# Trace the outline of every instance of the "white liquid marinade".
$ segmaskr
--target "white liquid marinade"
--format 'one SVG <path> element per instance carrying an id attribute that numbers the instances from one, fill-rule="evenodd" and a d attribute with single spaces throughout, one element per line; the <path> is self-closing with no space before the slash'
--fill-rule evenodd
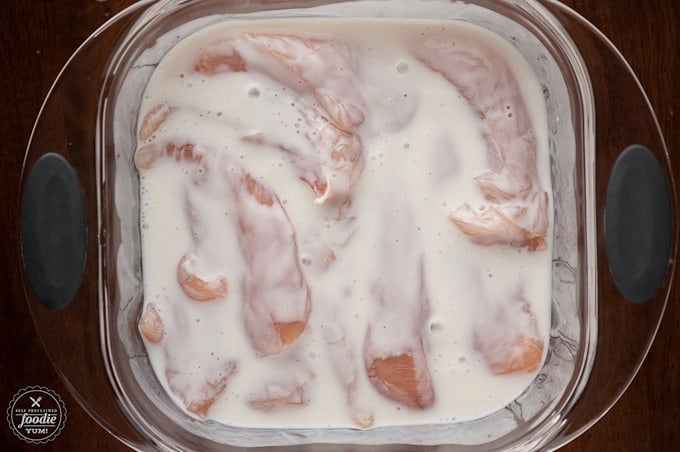
<path id="1" fill-rule="evenodd" d="M 502 243 L 477 244 L 449 219 L 453 210 L 466 203 L 473 207 L 490 204 L 473 178 L 490 170 L 490 134 L 468 100 L 472 97 L 417 57 L 412 44 L 430 33 L 449 33 L 482 43 L 501 56 L 517 82 L 536 146 L 535 184 L 549 192 L 550 184 L 545 107 L 540 88 L 528 65 L 512 47 L 487 31 L 461 23 L 366 21 L 347 24 L 336 20 L 220 24 L 204 29 L 181 42 L 162 59 L 146 88 L 139 121 L 158 104 L 172 107 L 150 139 L 165 143 L 194 143 L 218 150 L 221 157 L 175 159 L 161 156 L 141 172 L 142 240 L 145 307 L 153 303 L 163 327 L 160 341 L 146 341 L 149 358 L 161 384 L 182 409 L 208 392 L 217 392 L 212 403 L 186 412 L 230 425 L 245 427 L 357 427 L 357 415 L 361 427 L 457 422 L 482 417 L 505 406 L 525 390 L 541 367 L 509 372 L 493 371 L 476 343 L 520 329 L 520 334 L 542 342 L 541 364 L 547 349 L 550 316 L 552 216 L 549 212 L 544 250 Z M 316 102 L 310 91 L 297 91 L 253 62 L 247 70 L 225 70 L 207 74 L 194 69 L 201 48 L 242 30 L 337 39 L 352 50 L 356 85 L 347 94 L 362 107 L 364 118 L 351 131 L 360 140 L 363 164 L 346 197 L 323 202 L 302 177 L 289 148 L 309 149 L 299 111 L 300 101 Z M 295 232 L 299 264 L 309 290 L 309 318 L 302 335 L 283 352 L 265 355 L 254 350 L 243 323 L 245 289 L 249 271 L 239 233 L 239 211 L 224 172 L 209 165 L 235 165 L 276 194 Z M 365 364 L 367 330 L 372 322 L 372 337 L 392 354 L 399 354 L 412 334 L 378 326 L 392 321 L 412 324 L 425 352 L 433 397 L 418 408 L 389 398 L 370 383 Z M 204 302 L 188 298 L 178 283 L 178 263 L 190 250 L 198 257 L 191 270 L 205 278 L 226 277 L 228 295 Z M 266 393 L 284 395 L 290 386 L 303 389 L 289 403 L 252 403 Z M 376 299 L 378 291 L 388 298 L 384 306 Z M 323 251 L 332 250 L 335 258 L 329 263 Z M 277 273 L 278 258 L 266 263 Z M 425 289 L 424 301 L 416 298 Z"/>

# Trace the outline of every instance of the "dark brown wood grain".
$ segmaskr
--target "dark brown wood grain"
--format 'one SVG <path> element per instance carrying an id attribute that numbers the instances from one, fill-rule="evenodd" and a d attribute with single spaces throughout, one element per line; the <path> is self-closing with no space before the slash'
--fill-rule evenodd
<path id="1" fill-rule="evenodd" d="M 0 450 L 33 450 L 40 447 L 25 444 L 13 436 L 4 420 L 4 412 L 13 394 L 24 386 L 37 385 L 51 387 L 63 397 L 68 411 L 68 419 L 65 429 L 57 439 L 43 448 L 51 450 L 127 450 L 88 416 L 72 397 L 50 364 L 36 336 L 26 303 L 19 271 L 18 204 L 20 171 L 32 126 L 41 104 L 59 70 L 79 44 L 100 25 L 135 0 L 23 0 L 2 2 L 0 9 L 0 136 L 1 221 L 2 239 L 0 317 L 2 348 L 0 355 L 0 410 L 3 414 L 0 424 Z M 680 105 L 680 2 L 673 0 L 565 0 L 566 4 L 574 8 L 604 32 L 621 51 L 639 77 L 655 110 L 668 147 L 675 177 L 680 183 L 680 121 L 678 117 Z M 680 304 L 677 299 L 671 299 L 653 347 L 639 374 L 623 397 L 600 422 L 564 449 L 568 451 L 619 450 L 652 451 L 675 450 L 680 442 Z"/>

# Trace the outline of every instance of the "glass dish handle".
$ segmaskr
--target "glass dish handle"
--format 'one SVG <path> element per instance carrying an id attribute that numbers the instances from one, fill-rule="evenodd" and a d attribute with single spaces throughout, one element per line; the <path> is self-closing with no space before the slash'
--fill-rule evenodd
<path id="1" fill-rule="evenodd" d="M 25 155 L 21 178 L 21 196 L 20 241 L 25 295 L 37 334 L 53 366 L 74 398 L 91 417 L 107 431 L 132 448 L 141 449 L 146 442 L 132 426 L 122 413 L 111 386 L 108 368 L 103 361 L 100 328 L 103 323 L 98 302 L 99 281 L 98 269 L 99 249 L 106 231 L 101 229 L 98 220 L 98 174 L 100 163 L 95 148 L 97 137 L 97 114 L 109 56 L 119 41 L 156 0 L 142 0 L 116 15 L 91 35 L 75 52 L 62 69 L 47 95 L 36 120 Z"/>
<path id="2" fill-rule="evenodd" d="M 672 292 L 678 246 L 677 195 L 669 155 L 653 109 L 636 75 L 621 54 L 601 32 L 577 13 L 557 1 L 543 0 L 542 4 L 551 12 L 574 41 L 589 73 L 595 102 L 595 159 L 583 165 L 595 165 L 596 220 L 597 236 L 597 284 L 598 302 L 597 309 L 596 356 L 587 363 L 586 375 L 590 375 L 577 401 L 565 416 L 560 432 L 544 447 L 555 450 L 576 438 L 603 417 L 619 399 L 634 379 L 650 349 Z"/>

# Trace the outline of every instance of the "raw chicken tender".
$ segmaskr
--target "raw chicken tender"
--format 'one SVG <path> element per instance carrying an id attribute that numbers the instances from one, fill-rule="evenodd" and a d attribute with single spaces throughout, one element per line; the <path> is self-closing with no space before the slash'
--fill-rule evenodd
<path id="1" fill-rule="evenodd" d="M 428 312 L 428 297 L 425 285 L 422 252 L 417 241 L 410 239 L 415 230 L 411 217 L 411 212 L 405 211 L 397 224 L 391 224 L 384 231 L 379 249 L 380 261 L 380 268 L 373 292 L 375 306 L 366 335 L 364 346 L 364 360 L 366 371 L 373 386 L 381 393 L 387 397 L 411 407 L 425 409 L 434 402 L 434 394 L 423 341 L 422 332 Z M 394 266 L 398 258 L 402 264 L 398 267 Z"/>
<path id="2" fill-rule="evenodd" d="M 336 39 L 318 36 L 307 36 L 288 34 L 240 33 L 233 36 L 227 36 L 219 39 L 202 49 L 194 66 L 197 72 L 212 74 L 223 72 L 234 72 L 251 71 L 263 73 L 300 93 L 311 93 L 337 127 L 347 132 L 364 121 L 365 116 L 362 110 L 363 100 L 359 91 L 360 81 L 355 75 L 356 65 L 353 51 L 347 43 Z"/>
<path id="3" fill-rule="evenodd" d="M 251 134 L 244 137 L 244 141 L 260 144 L 274 146 L 291 155 L 301 179 L 307 183 L 313 190 L 317 197 L 314 202 L 321 204 L 327 200 L 348 195 L 361 173 L 363 166 L 362 146 L 359 137 L 355 134 L 340 129 L 331 122 L 318 110 L 302 101 L 295 102 L 302 122 L 301 128 L 308 143 L 307 147 L 302 148 L 282 142 L 276 142 L 268 138 L 266 133 Z"/>
<path id="4" fill-rule="evenodd" d="M 345 336 L 345 330 L 337 320 L 324 328 L 324 337 L 328 345 L 328 353 L 332 366 L 334 372 L 338 378 L 346 394 L 347 403 L 352 413 L 352 421 L 359 427 L 364 428 L 368 428 L 372 426 L 374 421 L 374 415 L 373 411 L 358 399 L 357 390 L 357 386 L 359 375 L 359 370 L 357 364 L 357 357 L 348 342 Z"/>
<path id="5" fill-rule="evenodd" d="M 166 328 L 155 303 L 148 303 L 141 317 L 138 327 L 144 338 L 151 344 L 164 354 L 164 377 L 171 392 L 179 398 L 186 410 L 201 418 L 205 418 L 216 399 L 225 390 L 230 378 L 237 372 L 237 361 L 230 359 L 224 360 L 214 359 L 207 365 L 198 365 L 197 354 L 205 354 L 203 350 L 199 353 L 188 353 L 181 346 L 191 334 L 184 318 L 181 318 L 181 311 L 170 310 L 170 328 Z"/>
<path id="6" fill-rule="evenodd" d="M 276 375 L 266 375 L 264 383 L 259 383 L 251 391 L 248 401 L 249 406 L 257 410 L 268 411 L 287 407 L 300 408 L 307 404 L 308 400 L 306 393 L 307 386 L 313 376 L 306 367 L 304 363 L 300 363 L 299 361 L 295 363 L 291 362 L 281 362 L 279 368 L 279 373 Z"/>
<path id="7" fill-rule="evenodd" d="M 179 283 L 182 289 L 187 296 L 197 301 L 207 301 L 227 296 L 228 286 L 226 277 L 222 276 L 207 278 L 201 277 L 195 274 L 192 270 L 192 265 L 197 257 L 193 254 L 183 256 L 178 264 L 177 277 Z"/>
<path id="8" fill-rule="evenodd" d="M 151 343 L 160 343 L 162 340 L 165 333 L 163 324 L 156 307 L 155 303 L 149 303 L 145 308 L 138 325 L 139 330 L 145 339 Z"/>
<path id="9" fill-rule="evenodd" d="M 247 71 L 264 74 L 302 95 L 308 95 L 309 99 L 301 98 L 295 102 L 303 119 L 303 130 L 312 147 L 310 151 L 292 148 L 285 143 L 272 142 L 275 146 L 279 146 L 297 156 L 300 175 L 312 188 L 317 195 L 316 202 L 321 203 L 338 195 L 343 196 L 349 192 L 362 169 L 362 156 L 360 139 L 354 132 L 355 127 L 363 123 L 365 118 L 363 98 L 359 90 L 361 82 L 356 73 L 357 69 L 353 50 L 345 42 L 328 37 L 256 33 L 241 33 L 221 38 L 202 49 L 193 68 L 196 72 L 210 74 Z M 258 134 L 245 137 L 249 141 L 271 142 L 265 131 Z"/>
<path id="10" fill-rule="evenodd" d="M 544 344 L 542 338 L 538 331 L 535 315 L 531 310 L 530 305 L 519 292 L 504 301 L 486 304 L 486 315 L 479 316 L 474 329 L 474 348 L 481 353 L 484 362 L 494 374 L 503 374 L 517 372 L 534 372 L 542 363 Z"/>
<path id="11" fill-rule="evenodd" d="M 445 32 L 427 36 L 414 45 L 414 53 L 424 63 L 443 76 L 458 89 L 483 124 L 483 133 L 487 148 L 490 171 L 474 177 L 478 187 L 491 203 L 476 209 L 465 203 L 451 212 L 450 219 L 455 224 L 476 243 L 487 245 L 499 243 L 536 250 L 544 250 L 546 246 L 548 197 L 539 184 L 536 162 L 536 142 L 530 119 L 517 81 L 503 55 L 483 42 L 461 33 Z"/>
<path id="12" fill-rule="evenodd" d="M 293 343 L 304 331 L 310 312 L 310 293 L 300 266 L 295 232 L 277 196 L 247 173 L 237 174 L 229 176 L 229 182 L 234 192 L 239 227 L 241 234 L 241 244 L 247 264 L 248 272 L 245 283 L 245 305 L 243 313 L 246 330 L 253 346 L 261 356 L 280 353 Z"/>
<path id="13" fill-rule="evenodd" d="M 235 362 L 228 362 L 221 368 L 213 369 L 205 375 L 203 383 L 197 386 L 190 383 L 195 378 L 186 374 L 187 370 L 183 368 L 169 367 L 166 372 L 166 377 L 171 390 L 175 394 L 181 399 L 187 410 L 204 419 L 216 398 L 225 390 L 229 379 L 237 371 L 237 366 Z"/>

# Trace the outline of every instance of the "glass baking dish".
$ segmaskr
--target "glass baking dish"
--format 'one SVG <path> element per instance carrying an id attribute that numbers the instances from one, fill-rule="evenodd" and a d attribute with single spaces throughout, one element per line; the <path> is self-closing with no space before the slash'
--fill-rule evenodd
<path id="1" fill-rule="evenodd" d="M 299 449 L 371 449 L 438 445 L 444 450 L 517 450 L 558 448 L 577 436 L 603 416 L 630 384 L 652 343 L 670 293 L 678 239 L 678 225 L 672 218 L 676 194 L 665 144 L 649 102 L 631 69 L 607 39 L 585 20 L 558 2 L 525 0 L 505 1 L 289 1 L 160 0 L 139 2 L 114 17 L 90 37 L 66 64 L 43 105 L 28 147 L 22 177 L 22 245 L 26 294 L 38 333 L 53 364 L 77 400 L 99 424 L 124 443 L 136 449 L 223 450 L 233 446 L 290 446 Z M 552 314 L 549 349 L 545 364 L 531 386 L 511 404 L 491 415 L 475 421 L 407 428 L 274 430 L 239 429 L 188 417 L 173 404 L 156 379 L 136 327 L 143 302 L 139 219 L 139 176 L 133 164 L 137 116 L 144 88 L 158 61 L 179 39 L 204 26 L 226 20 L 259 20 L 295 18 L 340 17 L 350 21 L 367 17 L 468 21 L 489 29 L 515 46 L 530 64 L 542 86 L 547 103 L 554 215 Z M 55 221 L 45 222 L 39 211 L 54 203 L 40 198 L 61 191 L 68 200 Z M 626 245 L 631 234 L 653 237 L 630 250 Z M 616 162 L 602 158 L 604 148 L 622 151 Z M 652 218 L 641 226 L 643 231 L 630 229 L 631 218 Z M 633 186 L 642 198 L 626 202 Z M 615 143 L 604 130 L 619 130 Z M 42 234 L 45 226 L 58 233 Z"/>

